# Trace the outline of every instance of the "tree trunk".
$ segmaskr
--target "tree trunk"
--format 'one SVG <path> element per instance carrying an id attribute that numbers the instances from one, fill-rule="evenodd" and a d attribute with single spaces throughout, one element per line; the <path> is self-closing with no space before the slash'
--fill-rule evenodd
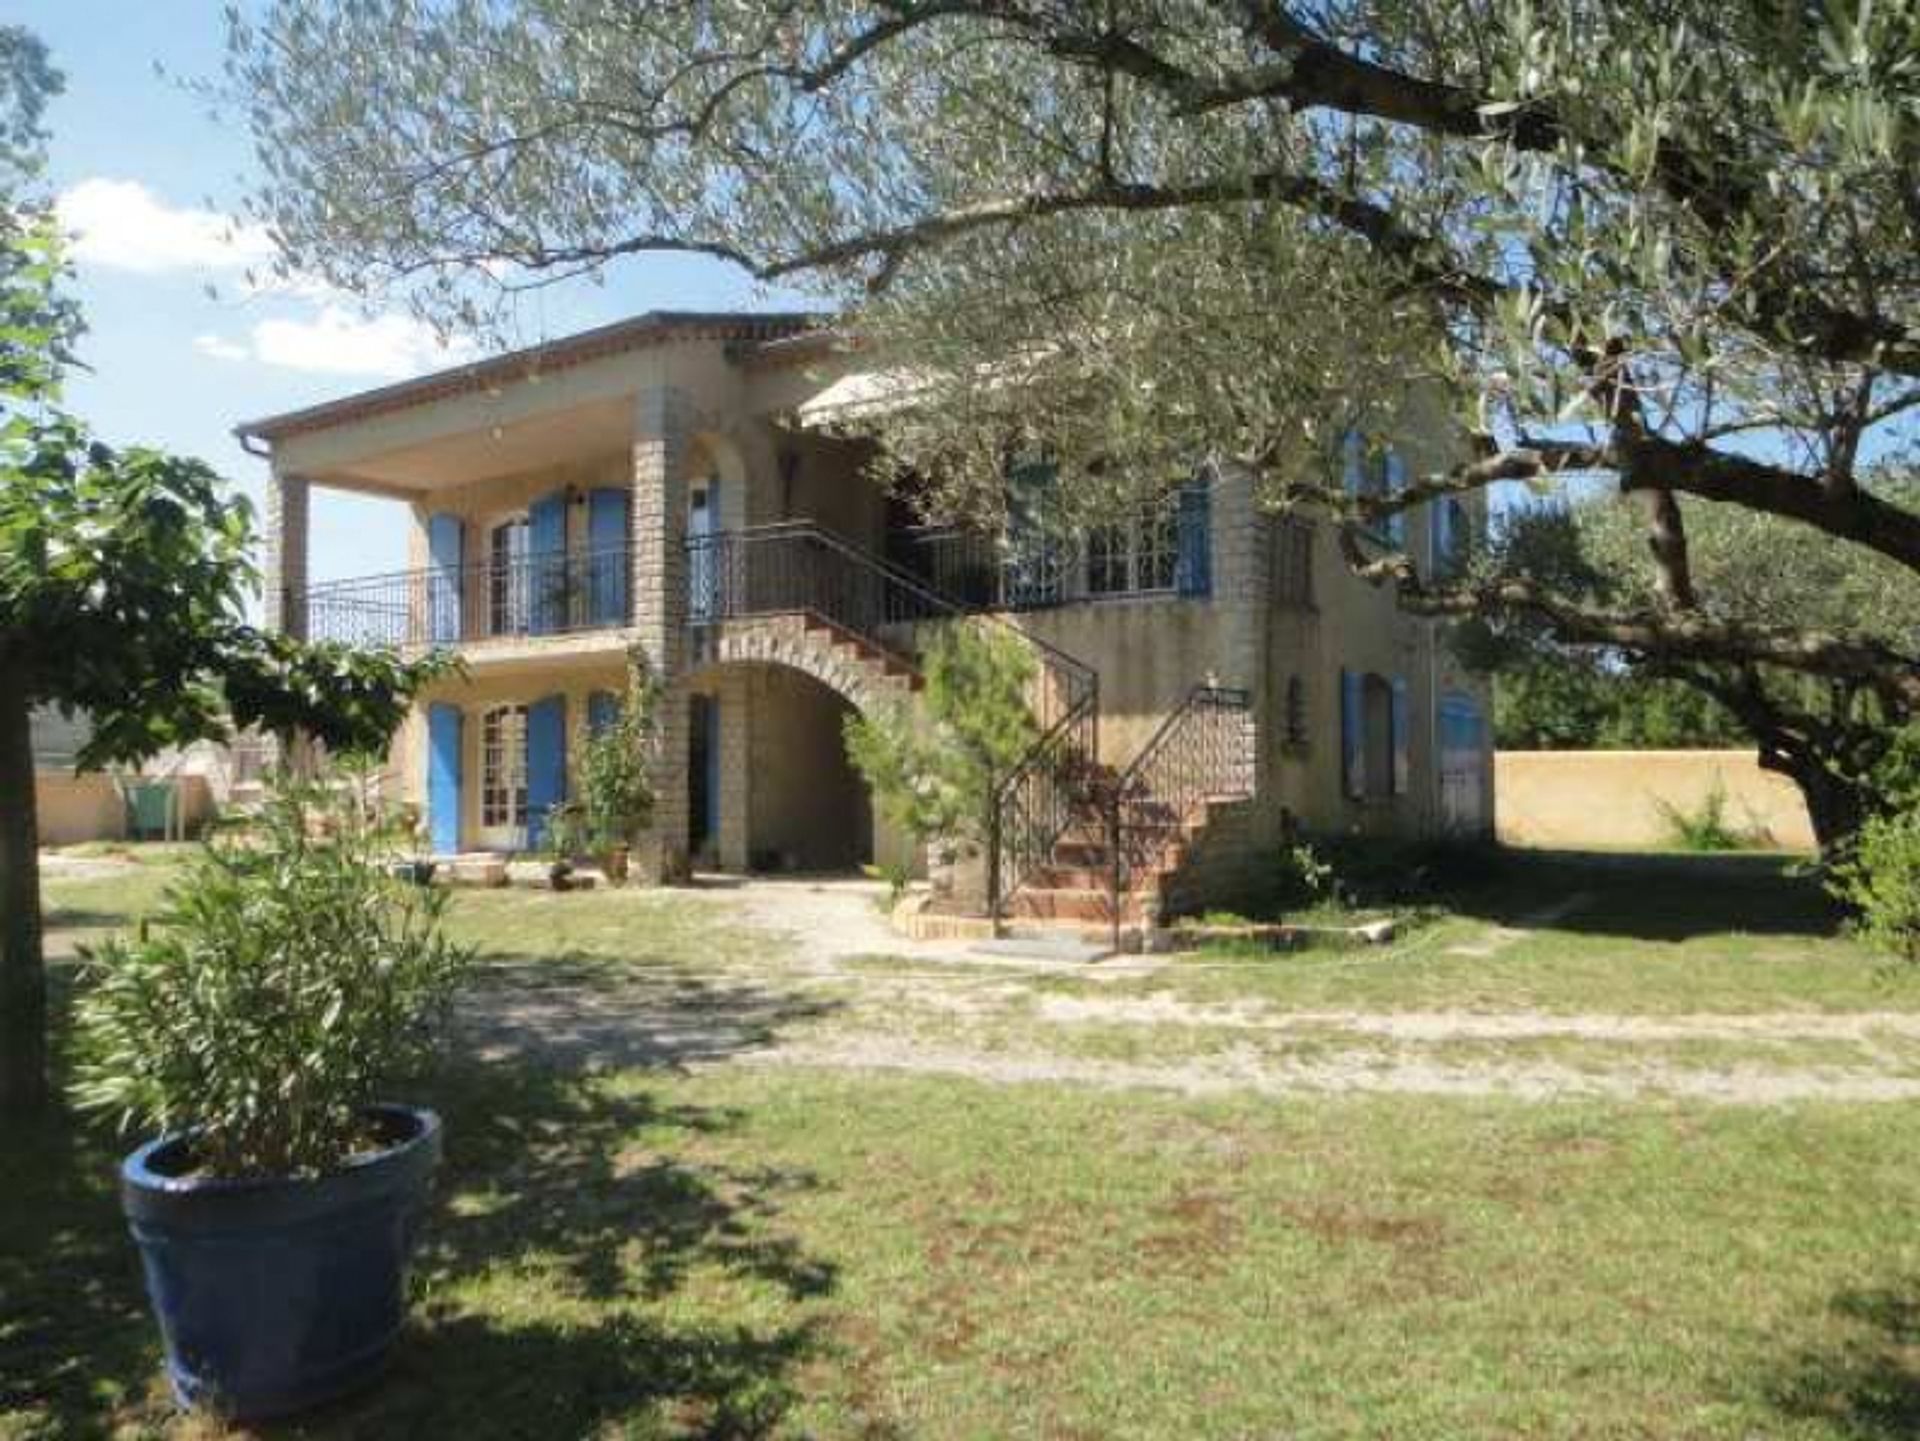
<path id="1" fill-rule="evenodd" d="M 35 779 L 28 706 L 24 694 L 8 681 L 0 681 L 0 715 L 0 1116 L 25 1116 L 41 1110 L 47 1102 L 47 1010 L 38 871 Z"/>
<path id="2" fill-rule="evenodd" d="M 1793 781 L 1803 796 L 1821 857 L 1830 857 L 1851 840 L 1871 813 L 1871 800 L 1863 787 L 1838 776 L 1811 754 L 1788 754 L 1762 743 L 1760 763 L 1762 768 L 1778 772 Z"/>

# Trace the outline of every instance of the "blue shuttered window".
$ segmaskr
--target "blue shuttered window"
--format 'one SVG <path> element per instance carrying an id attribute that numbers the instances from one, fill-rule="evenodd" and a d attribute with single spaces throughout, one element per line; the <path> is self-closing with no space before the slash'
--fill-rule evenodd
<path id="1" fill-rule="evenodd" d="M 436 853 L 449 854 L 460 850 L 460 817 L 462 782 L 462 748 L 463 716 L 459 707 L 436 702 L 428 707 L 428 745 L 427 768 L 428 817 L 431 846 Z"/>
<path id="2" fill-rule="evenodd" d="M 1343 789 L 1349 799 L 1360 800 L 1365 798 L 1367 784 L 1366 773 L 1364 677 L 1359 673 L 1342 668 L 1340 675 L 1341 717 L 1341 746 Z"/>
<path id="3" fill-rule="evenodd" d="M 1384 458 L 1384 487 L 1387 497 L 1396 497 L 1405 489 L 1407 482 L 1407 469 L 1404 457 L 1396 451 L 1389 451 Z M 1406 512 L 1400 511 L 1388 516 L 1386 534 L 1396 547 L 1406 547 L 1408 533 Z"/>
<path id="4" fill-rule="evenodd" d="M 538 848 L 544 841 L 550 809 L 566 800 L 566 704 L 564 695 L 555 695 L 533 703 L 528 707 L 526 737 L 527 836 L 530 848 Z"/>
<path id="5" fill-rule="evenodd" d="M 455 644 L 461 638 L 464 525 L 459 516 L 442 513 L 430 516 L 428 522 L 428 542 L 430 565 L 427 593 L 427 630 L 430 640 L 438 644 Z"/>
<path id="6" fill-rule="evenodd" d="M 565 625 L 568 601 L 566 579 L 566 494 L 562 489 L 542 497 L 529 506 L 529 590 L 528 594 L 529 630 L 536 634 L 554 633 Z"/>
<path id="7" fill-rule="evenodd" d="M 624 624 L 629 614 L 629 598 L 627 553 L 630 531 L 630 492 L 623 488 L 596 488 L 588 495 L 588 542 L 589 552 L 587 609 L 593 624 L 609 625 Z"/>
<path id="8" fill-rule="evenodd" d="M 1183 597 L 1203 598 L 1211 595 L 1211 471 L 1204 469 L 1181 486 L 1178 497 L 1177 530 L 1176 591 Z"/>
<path id="9" fill-rule="evenodd" d="M 1365 482 L 1365 443 L 1358 431 L 1349 431 L 1343 434 L 1341 448 L 1342 472 L 1342 486 L 1348 496 L 1357 497 L 1362 493 Z"/>

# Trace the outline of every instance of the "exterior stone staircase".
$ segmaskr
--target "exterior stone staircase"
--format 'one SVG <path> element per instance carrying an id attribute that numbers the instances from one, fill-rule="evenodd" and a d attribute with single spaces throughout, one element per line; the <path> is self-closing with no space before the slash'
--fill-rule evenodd
<path id="1" fill-rule="evenodd" d="M 994 861 L 1000 918 L 1020 926 L 1120 929 L 1157 924 L 1166 882 L 1187 863 L 1218 807 L 1253 795 L 1254 735 L 1248 696 L 1209 684 L 1195 687 L 1123 772 L 1097 761 L 1098 676 L 1081 662 L 1020 631 L 1040 662 L 1039 741 L 1001 789 Z M 702 594 L 696 644 L 711 660 L 780 663 L 808 673 L 863 710 L 909 701 L 924 685 L 911 653 L 915 626 L 972 615 L 967 606 L 809 522 L 784 524 L 705 538 L 696 559 Z"/>
<path id="2" fill-rule="evenodd" d="M 1246 694 L 1208 685 L 1195 688 L 1123 773 L 1100 763 L 1081 763 L 1077 791 L 1084 798 L 1045 862 L 1033 870 L 1004 902 L 1003 913 L 1010 921 L 1107 928 L 1152 927 L 1159 923 L 1168 882 L 1186 865 L 1220 809 L 1246 801 L 1253 795 L 1255 732 Z"/>

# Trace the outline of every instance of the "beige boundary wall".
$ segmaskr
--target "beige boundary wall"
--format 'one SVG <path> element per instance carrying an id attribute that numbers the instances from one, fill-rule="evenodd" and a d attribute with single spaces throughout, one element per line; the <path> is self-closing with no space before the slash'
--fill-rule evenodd
<path id="1" fill-rule="evenodd" d="M 1756 846 L 1793 850 L 1814 850 L 1814 838 L 1801 795 L 1789 780 L 1761 769 L 1754 751 L 1684 750 L 1680 751 L 1500 751 L 1495 756 L 1496 828 L 1500 841 L 1517 846 L 1578 849 L 1668 846 L 1674 841 L 1661 801 L 1687 814 L 1697 814 L 1718 782 L 1727 796 L 1725 820 L 1731 829 L 1751 836 Z"/>
<path id="2" fill-rule="evenodd" d="M 36 773 L 36 807 L 39 844 L 48 847 L 71 845 L 92 841 L 123 839 L 127 833 L 126 805 L 115 777 L 101 773 L 72 774 L 64 771 L 41 770 Z M 176 778 L 174 783 L 181 787 L 182 819 L 186 835 L 193 836 L 216 809 L 205 776 L 189 775 Z"/>

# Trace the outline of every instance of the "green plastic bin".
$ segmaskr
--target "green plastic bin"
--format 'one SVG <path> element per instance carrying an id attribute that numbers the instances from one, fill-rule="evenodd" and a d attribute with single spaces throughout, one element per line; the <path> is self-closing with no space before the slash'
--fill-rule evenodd
<path id="1" fill-rule="evenodd" d="M 169 822 L 172 814 L 174 788 L 169 782 L 140 782 L 129 785 L 126 790 L 129 836 L 136 840 L 164 840 L 169 838 Z"/>

